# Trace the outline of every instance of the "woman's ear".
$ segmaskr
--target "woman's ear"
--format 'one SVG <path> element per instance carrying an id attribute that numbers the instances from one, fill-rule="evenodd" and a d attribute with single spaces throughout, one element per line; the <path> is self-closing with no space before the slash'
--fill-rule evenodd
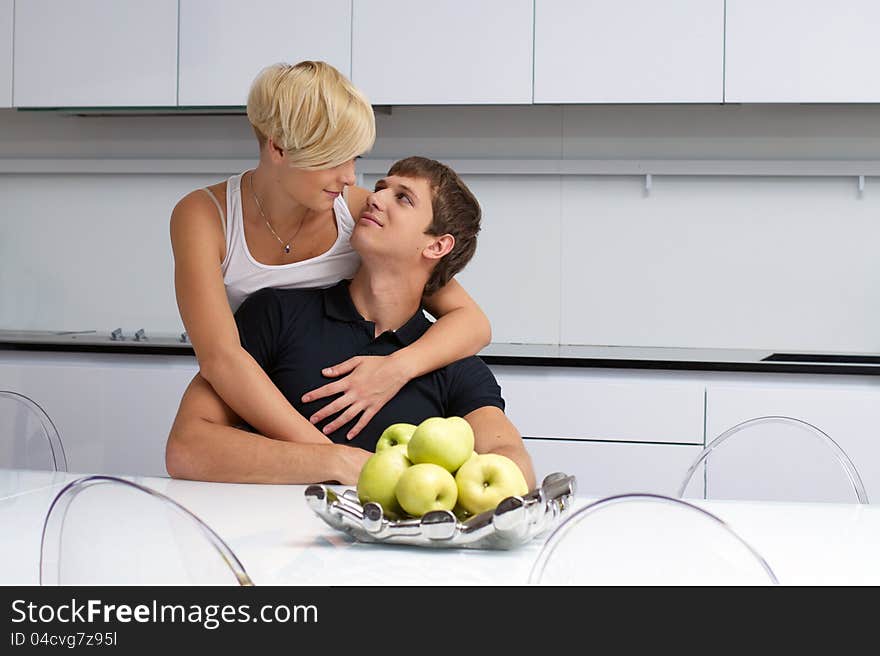
<path id="1" fill-rule="evenodd" d="M 266 148 L 271 162 L 275 163 L 279 163 L 285 159 L 285 153 L 284 149 L 277 145 L 271 137 L 267 138 Z"/>
<path id="2" fill-rule="evenodd" d="M 448 254 L 453 249 L 455 242 L 454 236 L 450 234 L 445 234 L 436 238 L 422 250 L 422 255 L 428 259 L 438 260 Z"/>

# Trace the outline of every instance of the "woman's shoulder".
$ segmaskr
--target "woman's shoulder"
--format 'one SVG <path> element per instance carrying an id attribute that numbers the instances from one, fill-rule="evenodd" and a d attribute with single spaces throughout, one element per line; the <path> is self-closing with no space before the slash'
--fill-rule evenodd
<path id="1" fill-rule="evenodd" d="M 225 234 L 226 180 L 219 183 L 193 190 L 186 194 L 176 203 L 171 215 L 171 236 L 173 241 L 181 240 L 186 236 L 193 236 L 197 235 L 201 238 L 216 238 L 225 243 Z"/>
<path id="2" fill-rule="evenodd" d="M 217 214 L 217 208 L 212 198 L 224 208 L 226 204 L 226 199 L 227 181 L 221 181 L 221 182 L 192 190 L 183 196 L 176 204 L 174 210 L 175 212 L 179 209 L 185 212 L 193 212 L 200 213 L 200 211 L 209 208 L 213 209 L 214 213 Z"/>

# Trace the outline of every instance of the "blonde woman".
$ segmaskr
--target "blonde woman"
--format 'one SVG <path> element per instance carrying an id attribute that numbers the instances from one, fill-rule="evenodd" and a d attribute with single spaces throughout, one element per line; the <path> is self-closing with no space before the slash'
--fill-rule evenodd
<path id="1" fill-rule="evenodd" d="M 305 61 L 295 65 L 278 64 L 265 68 L 252 83 L 247 102 L 247 115 L 259 143 L 260 155 L 257 167 L 227 180 L 189 193 L 175 205 L 170 224 L 178 308 L 200 367 L 200 372 L 226 404 L 260 434 L 273 439 L 330 444 L 326 435 L 350 423 L 347 439 L 353 439 L 378 411 L 407 381 L 479 351 L 490 341 L 490 323 L 476 303 L 454 279 L 423 301 L 426 308 L 438 320 L 419 340 L 389 356 L 358 356 L 340 363 L 328 363 L 327 384 L 304 395 L 303 402 L 339 395 L 308 419 L 298 413 L 249 354 L 241 347 L 233 313 L 246 297 L 262 288 L 325 288 L 353 275 L 360 262 L 348 239 L 369 191 L 355 186 L 355 159 L 371 148 L 375 139 L 375 118 L 368 100 L 337 70 L 324 62 Z M 321 430 L 315 425 L 329 418 Z"/>

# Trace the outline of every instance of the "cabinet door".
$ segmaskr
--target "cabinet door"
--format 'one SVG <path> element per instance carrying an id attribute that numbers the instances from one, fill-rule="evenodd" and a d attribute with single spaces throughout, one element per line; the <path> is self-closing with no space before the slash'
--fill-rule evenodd
<path id="1" fill-rule="evenodd" d="M 166 476 L 164 453 L 166 440 L 184 390 L 198 369 L 194 358 L 182 356 L 126 356 L 122 355 L 86 356 L 82 354 L 38 355 L 30 354 L 22 358 L 4 357 L 0 365 L 0 387 L 26 395 L 43 408 L 58 429 L 71 472 L 159 476 Z"/>
<path id="2" fill-rule="evenodd" d="M 69 0 L 58 2 L 54 0 L 29 0 L 16 3 L 14 53 L 14 102 L 17 107 L 43 107 L 174 106 L 177 102 L 177 0 Z"/>
<path id="3" fill-rule="evenodd" d="M 353 9 L 352 79 L 367 95 L 373 104 L 520 104 L 532 102 L 533 0 L 447 0 L 443 2 L 430 2 L 426 0 L 356 0 Z"/>
<path id="4" fill-rule="evenodd" d="M 127 358 L 118 364 L 101 368 L 100 372 L 103 394 L 103 409 L 102 416 L 105 466 L 125 473 L 154 476 L 167 476 L 164 453 L 168 435 L 184 392 L 198 369 L 194 356 L 146 356 L 145 361 Z"/>
<path id="5" fill-rule="evenodd" d="M 723 54 L 724 32 L 723 0 L 587 0 L 535 0 L 535 28 L 534 99 L 536 103 L 678 103 L 721 102 L 723 89 Z"/>
<path id="6" fill-rule="evenodd" d="M 667 381 L 657 378 L 611 372 L 595 372 L 574 368 L 492 366 L 492 370 L 501 386 L 508 416 L 523 436 L 557 439 L 571 438 L 608 441 L 689 444 L 703 445 L 704 417 L 704 386 L 702 382 L 684 381 Z"/>
<path id="7" fill-rule="evenodd" d="M 531 456 L 538 483 L 547 475 L 556 471 L 575 476 L 578 496 L 601 497 L 616 494 L 642 492 L 675 496 L 678 489 L 689 467 L 699 454 L 701 446 L 622 443 L 618 444 L 584 441 L 536 439 L 525 438 L 524 443 Z M 694 496 L 702 497 L 702 490 L 694 488 Z"/>
<path id="8" fill-rule="evenodd" d="M 332 65 L 345 75 L 350 77 L 351 45 L 351 0 L 323 0 L 317 3 L 310 0 L 253 0 L 247 3 L 231 0 L 180 0 L 180 27 L 179 104 L 183 106 L 245 106 L 250 84 L 263 67 L 279 62 L 294 63 L 304 60 L 322 60 Z"/>
<path id="9" fill-rule="evenodd" d="M 828 0 L 727 0 L 725 63 L 725 102 L 811 103 L 880 102 L 880 79 L 876 74 L 876 63 L 880 55 L 880 4 L 873 0 L 849 0 L 835 3 Z"/>
<path id="10" fill-rule="evenodd" d="M 13 20 L 14 0 L 0 0 L 0 108 L 7 108 L 12 107 L 12 81 L 13 59 Z"/>
<path id="11" fill-rule="evenodd" d="M 707 462 L 707 497 L 712 498 L 733 498 L 808 501 L 856 502 L 857 498 L 843 468 L 837 462 L 834 450 L 812 430 L 799 424 L 766 423 L 754 425 L 730 437 Z M 710 385 L 707 391 L 707 443 L 741 422 L 765 416 L 786 416 L 811 424 L 831 437 L 847 455 L 859 473 L 870 501 L 877 502 L 880 491 L 880 441 L 877 436 L 880 425 L 880 386 L 763 385 L 756 383 L 751 385 Z"/>

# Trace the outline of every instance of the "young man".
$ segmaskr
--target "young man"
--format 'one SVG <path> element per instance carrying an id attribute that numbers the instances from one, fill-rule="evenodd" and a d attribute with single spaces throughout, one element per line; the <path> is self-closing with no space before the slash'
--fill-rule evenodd
<path id="1" fill-rule="evenodd" d="M 247 298 L 235 315 L 242 344 L 297 410 L 314 421 L 338 426 L 325 442 L 299 442 L 270 439 L 249 431 L 199 374 L 185 392 L 166 446 L 166 466 L 171 477 L 225 482 L 306 483 L 333 481 L 352 486 L 385 427 L 398 422 L 417 424 L 431 416 L 463 416 L 475 431 L 475 451 L 500 453 L 511 458 L 522 470 L 531 489 L 536 485 L 531 461 L 520 436 L 503 412 L 504 404 L 497 381 L 481 359 L 472 356 L 409 382 L 373 416 L 357 437 L 349 442 L 346 435 L 355 422 L 356 407 L 342 423 L 332 416 L 348 404 L 334 405 L 335 398 L 314 399 L 305 394 L 326 382 L 321 370 L 346 358 L 389 355 L 418 339 L 431 325 L 421 310 L 422 297 L 441 287 L 468 263 L 475 250 L 481 215 L 479 204 L 460 178 L 450 168 L 433 160 L 415 157 L 398 161 L 368 197 L 350 238 L 362 261 L 353 279 L 326 289 L 284 290 L 267 288 Z"/>

